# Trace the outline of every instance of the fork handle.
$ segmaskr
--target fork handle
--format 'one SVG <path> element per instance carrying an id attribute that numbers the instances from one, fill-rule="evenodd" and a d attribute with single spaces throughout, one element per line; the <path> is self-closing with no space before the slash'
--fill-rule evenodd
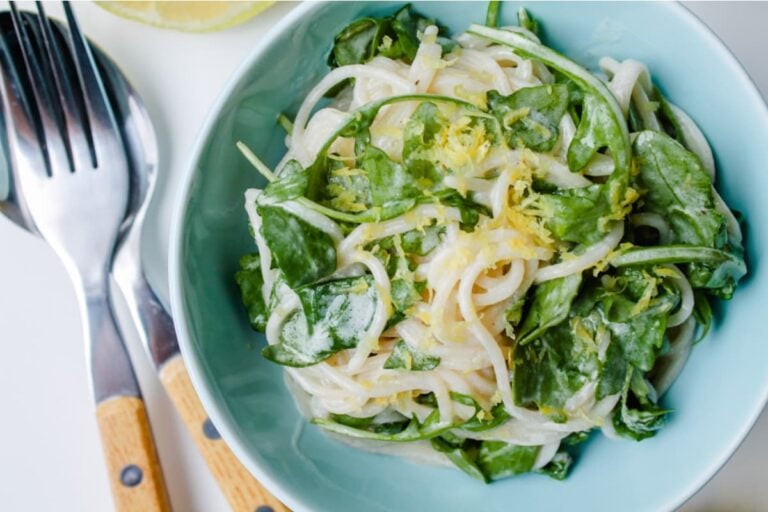
<path id="1" fill-rule="evenodd" d="M 170 510 L 169 501 L 154 444 L 145 406 L 129 355 L 116 324 L 109 300 L 108 275 L 107 269 L 93 269 L 89 272 L 82 272 L 74 265 L 66 265 L 74 282 L 80 304 L 85 337 L 89 348 L 89 362 L 96 409 L 96 414 L 116 510 L 120 512 L 165 512 Z"/>
<path id="2" fill-rule="evenodd" d="M 154 445 L 144 402 L 140 397 L 119 396 L 105 400 L 97 405 L 96 413 L 114 501 L 115 509 L 120 512 L 134 511 L 159 512 L 171 511 Z"/>
<path id="3" fill-rule="evenodd" d="M 160 378 L 182 419 L 234 512 L 250 512 L 259 511 L 290 512 L 287 508 L 267 491 L 248 471 L 238 460 L 221 438 L 206 413 L 193 387 L 181 355 L 176 355 L 165 363 L 160 371 Z"/>

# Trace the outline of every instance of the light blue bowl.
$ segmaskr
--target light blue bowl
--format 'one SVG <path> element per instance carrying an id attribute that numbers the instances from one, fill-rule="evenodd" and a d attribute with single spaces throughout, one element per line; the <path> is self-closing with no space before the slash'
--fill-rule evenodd
<path id="1" fill-rule="evenodd" d="M 483 486 L 457 470 L 417 466 L 398 459 L 359 451 L 325 437 L 300 417 L 281 379 L 281 369 L 259 356 L 264 339 L 250 330 L 232 278 L 240 255 L 254 250 L 242 205 L 244 189 L 264 184 L 234 147 L 242 139 L 271 165 L 284 153 L 283 134 L 274 121 L 278 112 L 294 112 L 305 93 L 328 71 L 325 62 L 333 34 L 356 17 L 392 12 L 399 3 L 307 3 L 290 12 L 258 45 L 224 91 L 202 131 L 178 201 L 170 258 L 172 303 L 185 360 L 205 406 L 224 437 L 245 465 L 286 504 L 297 511 L 490 511 L 527 510 L 654 511 L 674 509 L 706 482 L 734 451 L 756 419 L 768 395 L 768 346 L 764 320 L 768 310 L 768 273 L 757 258 L 758 248 L 767 248 L 768 204 L 768 112 L 753 84 L 725 47 L 684 8 L 670 3 L 531 3 L 529 9 L 544 25 L 546 43 L 591 67 L 601 55 L 644 60 L 668 96 L 696 119 L 713 146 L 718 162 L 718 186 L 731 206 L 746 213 L 750 274 L 731 301 L 717 308 L 718 321 L 711 335 L 695 349 L 686 368 L 664 402 L 675 411 L 668 425 L 656 437 L 639 443 L 599 438 L 589 444 L 566 482 L 559 482 L 538 475 L 522 476 Z M 485 18 L 485 3 L 416 3 L 416 9 L 441 21 L 455 33 Z M 503 4 L 504 23 L 513 23 L 517 7 L 513 2 Z"/>

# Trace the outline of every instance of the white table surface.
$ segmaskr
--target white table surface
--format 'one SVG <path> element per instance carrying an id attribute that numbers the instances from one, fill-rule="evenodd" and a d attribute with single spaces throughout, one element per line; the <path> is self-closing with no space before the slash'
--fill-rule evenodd
<path id="1" fill-rule="evenodd" d="M 19 230 L 6 219 L 0 220 L 0 343 L 3 348 L 0 364 L 0 511 L 105 511 L 112 507 L 90 396 L 75 297 L 61 264 L 43 242 Z M 154 221 L 147 234 L 151 279 L 167 297 L 167 244 L 173 199 L 197 131 L 219 91 L 265 30 L 292 7 L 288 4 L 279 4 L 255 20 L 225 32 L 206 35 L 189 35 L 147 27 L 112 16 L 91 3 L 79 3 L 76 8 L 86 33 L 107 51 L 120 65 L 142 95 L 153 116 L 162 152 L 162 178 L 150 220 Z M 134 336 L 128 340 L 149 408 L 156 440 L 174 508 L 178 511 L 225 511 L 228 506 L 159 385 Z M 765 462 L 768 458 L 768 413 L 764 413 L 743 445 L 719 474 L 680 510 L 691 512 L 768 510 L 768 485 Z M 688 4 L 731 48 L 761 89 L 768 98 L 768 62 L 764 57 L 768 42 L 768 3 L 713 2 Z M 59 14 L 57 4 L 47 10 Z"/>

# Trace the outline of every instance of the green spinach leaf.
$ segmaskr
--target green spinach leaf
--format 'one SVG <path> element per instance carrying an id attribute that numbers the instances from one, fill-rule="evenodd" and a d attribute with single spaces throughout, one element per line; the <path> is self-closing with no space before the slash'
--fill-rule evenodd
<path id="1" fill-rule="evenodd" d="M 241 299 L 247 310 L 249 321 L 253 329 L 261 332 L 265 332 L 269 312 L 263 296 L 263 287 L 264 283 L 260 265 L 260 259 L 258 253 L 245 254 L 240 260 L 240 269 L 235 275 L 235 279 L 240 291 Z"/>
<path id="2" fill-rule="evenodd" d="M 698 342 L 705 338 L 711 328 L 713 321 L 713 311 L 709 299 L 705 294 L 698 290 L 694 291 L 694 307 L 693 314 L 700 327 L 700 332 L 694 343 Z"/>
<path id="3" fill-rule="evenodd" d="M 418 33 L 422 32 L 430 25 L 435 24 L 434 20 L 423 17 L 414 11 L 410 5 L 405 5 L 392 16 L 387 16 L 379 18 L 364 18 L 354 21 L 339 32 L 334 38 L 334 44 L 328 59 L 328 63 L 332 68 L 345 65 L 366 63 L 379 54 L 393 59 L 404 59 L 410 62 L 415 58 L 419 44 Z M 445 51 L 449 51 L 454 45 L 450 40 L 440 37 L 437 41 L 443 46 Z M 444 34 L 444 30 L 439 27 L 440 33 Z"/>
<path id="4" fill-rule="evenodd" d="M 528 311 L 518 334 L 517 342 L 521 347 L 541 335 L 548 329 L 566 319 L 569 313 L 582 281 L 581 274 L 577 273 L 561 278 L 549 281 L 537 286 L 534 292 L 533 301 Z"/>
<path id="5" fill-rule="evenodd" d="M 444 189 L 434 194 L 434 197 L 442 204 L 454 207 L 459 210 L 461 219 L 460 224 L 462 230 L 472 232 L 479 221 L 480 215 L 484 215 L 488 217 L 492 216 L 491 211 L 485 206 L 472 200 L 470 197 L 464 197 L 455 190 L 451 189 Z"/>
<path id="6" fill-rule="evenodd" d="M 560 190 L 551 194 L 542 194 L 539 198 L 539 203 L 545 219 L 545 225 L 555 237 L 561 240 L 587 245 L 591 245 L 605 236 L 609 223 L 605 222 L 616 208 L 613 201 L 608 184 L 596 184 L 581 188 Z"/>
<path id="7" fill-rule="evenodd" d="M 519 26 L 528 30 L 536 35 L 540 35 L 540 27 L 538 22 L 525 8 L 521 7 L 518 11 L 517 15 L 518 19 L 518 24 Z"/>
<path id="8" fill-rule="evenodd" d="M 406 123 L 403 132 L 403 143 L 402 160 L 410 173 L 418 178 L 426 179 L 428 184 L 440 183 L 442 179 L 442 171 L 438 170 L 436 165 L 433 161 L 431 153 L 442 127 L 448 124 L 448 120 L 442 114 L 434 102 L 426 101 L 418 106 Z"/>
<path id="9" fill-rule="evenodd" d="M 610 106 L 596 94 L 591 93 L 584 96 L 581 118 L 572 142 L 569 147 L 567 157 L 569 168 L 573 171 L 578 171 L 584 168 L 592 159 L 598 151 L 604 148 L 618 145 L 616 140 L 618 134 L 615 125 L 615 121 Z"/>
<path id="10" fill-rule="evenodd" d="M 375 418 L 375 416 L 361 418 L 347 415 L 343 414 L 334 414 L 330 414 L 330 418 L 337 423 L 355 428 L 359 428 L 364 429 L 369 427 L 372 423 Z"/>
<path id="11" fill-rule="evenodd" d="M 561 450 L 556 453 L 552 460 L 543 467 L 537 471 L 540 473 L 545 474 L 556 480 L 562 481 L 566 478 L 573 462 L 573 458 L 566 450 Z"/>
<path id="12" fill-rule="evenodd" d="M 624 437 L 638 441 L 651 437 L 664 425 L 669 411 L 659 407 L 645 396 L 641 386 L 638 394 L 637 386 L 632 383 L 639 379 L 636 373 L 630 372 L 627 376 L 621 401 L 613 415 L 613 426 L 617 433 Z"/>
<path id="13" fill-rule="evenodd" d="M 492 0 L 488 2 L 485 25 L 491 27 L 497 27 L 499 22 L 500 0 Z"/>
<path id="14" fill-rule="evenodd" d="M 266 186 L 263 193 L 259 198 L 259 204 L 267 204 L 278 203 L 294 199 L 305 195 L 309 185 L 309 175 L 296 160 L 290 160 L 283 168 L 277 180 L 270 183 Z"/>
<path id="15" fill-rule="evenodd" d="M 403 166 L 389 158 L 387 154 L 374 146 L 368 145 L 362 157 L 361 166 L 367 174 L 371 189 L 371 199 L 374 206 L 383 206 L 392 201 L 398 201 L 409 198 L 415 198 L 421 195 L 422 191 L 415 179 Z"/>
<path id="16" fill-rule="evenodd" d="M 403 340 L 399 340 L 396 344 L 391 354 L 385 362 L 383 368 L 386 369 L 395 369 L 411 371 L 427 371 L 435 369 L 440 363 L 440 358 L 436 356 L 432 356 L 417 350 L 411 347 Z"/>
<path id="17" fill-rule="evenodd" d="M 599 365 L 597 354 L 597 347 L 592 337 L 582 335 L 584 327 L 580 325 L 581 319 L 572 318 L 546 330 L 543 334 L 524 346 L 515 345 L 513 355 L 513 373 L 512 384 L 513 396 L 517 404 L 523 406 L 535 406 L 556 421 L 565 421 L 566 417 L 562 409 L 569 398 L 584 385 L 597 377 Z"/>
<path id="18" fill-rule="evenodd" d="M 488 104 L 491 112 L 498 120 L 502 127 L 505 139 L 509 146 L 515 148 L 525 147 L 538 152 L 546 152 L 552 149 L 558 138 L 559 134 L 558 126 L 567 109 L 569 99 L 568 88 L 562 84 L 546 85 L 522 88 L 508 96 L 503 96 L 495 91 L 488 92 Z"/>
<path id="19" fill-rule="evenodd" d="M 439 412 L 436 408 L 422 423 L 415 415 L 412 419 L 390 425 L 395 428 L 390 429 L 374 423 L 363 429 L 341 424 L 330 419 L 314 418 L 312 423 L 332 432 L 358 438 L 394 442 L 409 442 L 430 439 L 450 430 L 454 425 L 449 421 L 441 421 Z"/>
<path id="20" fill-rule="evenodd" d="M 291 288 L 296 289 L 319 280 L 333 273 L 336 269 L 337 260 L 334 242 L 328 234 L 313 226 L 279 206 L 258 206 L 258 213 L 262 220 L 261 233 L 273 257 L 274 262 L 281 271 L 286 282 Z"/>
<path id="21" fill-rule="evenodd" d="M 667 135 L 653 131 L 644 131 L 637 135 L 634 144 L 634 148 L 638 164 L 638 183 L 643 191 L 643 209 L 663 216 L 669 223 L 674 235 L 673 243 L 718 248 L 722 247 L 725 230 L 725 221 L 723 215 L 716 211 L 712 189 L 712 182 L 696 156 Z"/>
<path id="22" fill-rule="evenodd" d="M 477 464 L 481 471 L 490 480 L 496 480 L 510 476 L 528 472 L 532 470 L 540 450 L 540 446 L 519 446 L 500 441 L 482 441 L 478 455 Z"/>
<path id="23" fill-rule="evenodd" d="M 644 211 L 660 214 L 667 220 L 673 233 L 672 243 L 720 249 L 733 256 L 720 264 L 705 262 L 690 262 L 685 271 L 693 287 L 708 289 L 712 293 L 723 298 L 730 298 L 738 281 L 746 272 L 741 245 L 728 238 L 724 215 L 717 211 L 711 179 L 696 155 L 687 150 L 679 143 L 663 133 L 651 131 L 640 132 L 633 145 L 637 156 L 639 173 L 637 179 L 639 184 L 644 190 Z"/>
<path id="24" fill-rule="evenodd" d="M 442 436 L 436 437 L 429 440 L 434 450 L 442 453 L 460 469 L 473 478 L 488 484 L 488 479 L 482 470 L 477 466 L 478 443 L 470 442 L 451 436 L 447 433 Z"/>
<path id="25" fill-rule="evenodd" d="M 279 343 L 265 347 L 262 353 L 264 357 L 282 365 L 296 367 L 310 366 L 326 359 L 335 353 L 345 349 L 354 348 L 371 323 L 376 309 L 378 298 L 371 275 L 340 279 L 304 287 L 298 290 L 302 308 L 292 313 L 281 328 Z"/>

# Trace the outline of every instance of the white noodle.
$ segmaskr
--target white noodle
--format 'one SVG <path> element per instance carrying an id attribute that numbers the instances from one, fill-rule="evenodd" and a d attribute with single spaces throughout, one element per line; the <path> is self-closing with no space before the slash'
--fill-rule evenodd
<path id="1" fill-rule="evenodd" d="M 586 249 L 582 255 L 566 261 L 545 267 L 540 268 L 537 273 L 535 282 L 540 283 L 565 276 L 582 271 L 595 265 L 607 256 L 609 252 L 617 246 L 620 241 L 624 231 L 624 226 L 623 222 L 617 222 L 608 234 L 600 241 Z"/>

